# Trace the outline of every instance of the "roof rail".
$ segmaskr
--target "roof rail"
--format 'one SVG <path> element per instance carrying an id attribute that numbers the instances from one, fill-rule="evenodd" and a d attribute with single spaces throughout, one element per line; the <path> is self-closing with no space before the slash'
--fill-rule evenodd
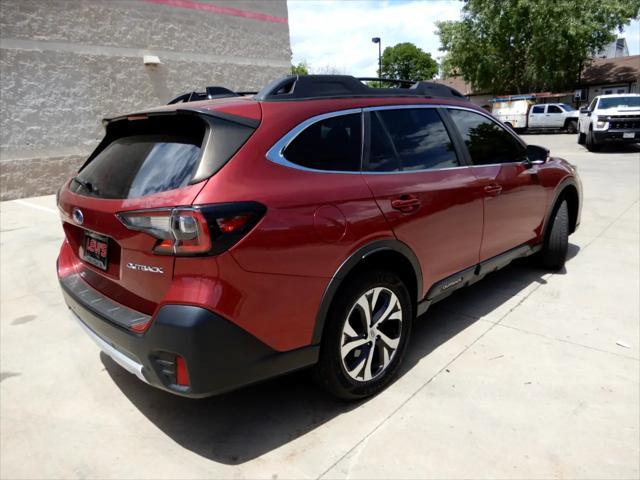
<path id="1" fill-rule="evenodd" d="M 207 86 L 205 92 L 199 92 L 195 91 L 183 94 L 169 101 L 168 104 L 174 104 L 184 102 L 189 102 L 219 98 L 224 98 L 255 94 L 258 92 L 235 92 L 225 87 L 217 86 Z"/>
<path id="2" fill-rule="evenodd" d="M 389 83 L 393 83 L 398 85 L 402 88 L 407 88 L 415 84 L 417 82 L 412 80 L 392 79 L 388 78 L 368 77 L 355 77 L 362 82 L 366 81 L 371 82 Z"/>
<path id="3" fill-rule="evenodd" d="M 254 98 L 260 101 L 285 101 L 330 98 L 377 97 L 400 97 L 451 98 L 461 100 L 467 100 L 460 92 L 446 85 L 431 82 L 389 79 L 370 77 L 358 78 L 346 75 L 291 75 L 273 81 L 266 85 Z M 364 84 L 363 81 L 370 81 L 391 82 L 399 84 L 401 88 L 372 88 Z"/>

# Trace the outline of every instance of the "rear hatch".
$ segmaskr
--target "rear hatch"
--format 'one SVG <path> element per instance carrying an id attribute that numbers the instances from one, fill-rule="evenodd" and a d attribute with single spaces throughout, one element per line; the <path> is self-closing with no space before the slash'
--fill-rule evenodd
<path id="1" fill-rule="evenodd" d="M 222 168 L 253 133 L 257 121 L 211 111 L 197 111 L 184 109 L 133 115 L 116 119 L 107 124 L 106 136 L 75 177 L 62 188 L 58 201 L 66 237 L 74 255 L 76 270 L 92 287 L 121 304 L 150 315 L 164 296 L 172 279 L 175 260 L 173 242 L 179 242 L 168 225 L 175 219 L 172 212 L 183 211 L 174 207 L 189 207 L 209 178 Z M 163 237 L 163 228 L 169 232 Z M 183 241 L 187 250 L 189 242 Z"/>

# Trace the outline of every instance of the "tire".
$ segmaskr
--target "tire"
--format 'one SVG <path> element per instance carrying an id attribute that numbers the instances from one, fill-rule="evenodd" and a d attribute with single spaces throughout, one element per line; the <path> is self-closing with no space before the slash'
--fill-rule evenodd
<path id="1" fill-rule="evenodd" d="M 581 145 L 584 145 L 585 143 L 586 135 L 583 133 L 579 132 L 578 134 L 578 138 L 577 143 Z"/>
<path id="2" fill-rule="evenodd" d="M 565 264 L 568 248 L 569 220 L 568 206 L 566 200 L 561 200 L 561 203 L 555 208 L 546 233 L 542 249 L 539 255 L 541 265 L 546 269 L 551 270 L 559 270 L 563 268 Z"/>
<path id="3" fill-rule="evenodd" d="M 596 152 L 600 150 L 600 146 L 597 142 L 593 134 L 593 133 L 592 129 L 590 129 L 586 137 L 586 149 L 592 152 Z"/>
<path id="4" fill-rule="evenodd" d="M 395 273 L 378 269 L 359 272 L 344 282 L 337 294 L 330 309 L 324 331 L 319 360 L 314 369 L 314 377 L 318 384 L 334 395 L 343 399 L 354 400 L 374 395 L 388 386 L 396 374 L 403 360 L 411 332 L 414 314 L 411 300 L 405 284 Z M 379 322 L 373 326 L 366 324 L 369 317 L 372 321 L 377 317 Z"/>
<path id="5" fill-rule="evenodd" d="M 577 121 L 573 120 L 572 120 L 568 122 L 566 128 L 567 133 L 571 134 L 575 134 L 577 131 Z"/>
<path id="6" fill-rule="evenodd" d="M 513 130 L 513 125 L 509 122 L 505 122 L 505 125 L 509 127 L 509 128 Z"/>

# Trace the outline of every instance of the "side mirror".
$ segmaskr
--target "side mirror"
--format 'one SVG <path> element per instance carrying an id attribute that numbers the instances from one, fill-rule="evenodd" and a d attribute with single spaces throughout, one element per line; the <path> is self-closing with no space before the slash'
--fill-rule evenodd
<path id="1" fill-rule="evenodd" d="M 586 114 L 590 116 L 591 112 L 587 106 L 580 108 L 579 112 L 582 113 Z"/>
<path id="2" fill-rule="evenodd" d="M 545 163 L 549 159 L 549 155 L 550 151 L 546 148 L 541 146 L 533 145 L 527 145 L 527 158 L 525 162 L 528 166 L 541 165 Z"/>

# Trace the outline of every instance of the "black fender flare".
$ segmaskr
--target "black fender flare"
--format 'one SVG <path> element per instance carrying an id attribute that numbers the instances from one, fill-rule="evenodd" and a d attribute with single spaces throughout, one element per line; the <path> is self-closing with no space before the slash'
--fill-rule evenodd
<path id="1" fill-rule="evenodd" d="M 360 248 L 350 255 L 340 266 L 331 279 L 324 292 L 316 318 L 312 339 L 312 344 L 317 344 L 321 342 L 325 323 L 331 304 L 343 279 L 364 260 L 371 255 L 383 251 L 392 251 L 402 255 L 409 261 L 413 268 L 416 278 L 416 284 L 417 288 L 416 297 L 418 303 L 421 299 L 423 286 L 422 271 L 417 257 L 410 247 L 404 243 L 396 239 L 389 239 L 374 240 Z"/>
<path id="2" fill-rule="evenodd" d="M 559 183 L 554 192 L 554 196 L 548 207 L 544 220 L 541 232 L 542 243 L 544 243 L 546 239 L 548 231 L 548 226 L 555 211 L 559 199 L 564 193 L 567 186 L 573 186 L 580 195 L 580 190 L 574 177 L 570 176 L 564 179 Z M 578 205 L 578 213 L 580 209 L 580 202 Z M 579 203 L 581 199 L 579 195 L 578 201 Z"/>

